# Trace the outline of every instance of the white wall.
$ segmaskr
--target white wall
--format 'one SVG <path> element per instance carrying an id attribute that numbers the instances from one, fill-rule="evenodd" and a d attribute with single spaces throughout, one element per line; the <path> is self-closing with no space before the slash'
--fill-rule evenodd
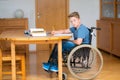
<path id="1" fill-rule="evenodd" d="M 16 9 L 22 9 L 24 12 L 24 17 L 28 18 L 29 20 L 29 27 L 35 27 L 35 0 L 0 0 L 0 18 L 12 18 L 14 17 L 14 13 Z M 77 11 L 80 13 L 81 17 L 81 19 L 82 23 L 88 26 L 96 26 L 96 20 L 99 19 L 99 0 L 70 0 L 70 10 L 69 10 L 70 12 Z M 30 46 L 30 50 L 35 50 L 35 45 L 31 45 L 33 46 Z M 96 45 L 96 41 L 94 38 L 93 45 Z"/>
<path id="2" fill-rule="evenodd" d="M 96 19 L 99 19 L 99 0 L 70 0 L 70 12 L 74 11 L 78 11 L 80 14 L 81 19 L 82 23 L 87 25 L 88 26 L 96 26 Z"/>
<path id="3" fill-rule="evenodd" d="M 14 13 L 16 10 L 17 9 L 22 9 L 24 12 L 24 17 L 26 18 L 30 18 L 27 20 L 29 20 L 28 24 L 29 22 L 29 27 L 35 27 L 35 0 L 0 0 L 0 18 L 14 18 Z M 35 50 L 36 48 L 36 46 L 31 44 L 29 48 L 31 49 L 29 50 Z"/>
<path id="4" fill-rule="evenodd" d="M 16 9 L 22 9 L 24 12 L 24 17 L 30 18 L 29 19 L 29 27 L 35 27 L 35 0 L 0 0 L 0 18 L 13 18 L 14 17 L 14 13 Z"/>

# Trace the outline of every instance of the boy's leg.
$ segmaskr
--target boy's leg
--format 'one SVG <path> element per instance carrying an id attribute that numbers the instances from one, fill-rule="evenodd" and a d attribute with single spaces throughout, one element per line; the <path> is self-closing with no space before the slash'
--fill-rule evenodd
<path id="1" fill-rule="evenodd" d="M 52 61 L 54 59 L 58 59 L 56 58 L 57 56 L 58 49 L 57 51 L 58 48 L 56 43 L 55 45 L 49 58 L 48 62 Z"/>
<path id="2" fill-rule="evenodd" d="M 57 56 L 58 52 L 57 48 L 58 50 L 57 45 L 56 43 L 53 49 L 51 54 L 47 63 L 43 63 L 43 68 L 48 71 L 52 71 L 57 72 L 58 71 L 57 62 Z"/>
<path id="3" fill-rule="evenodd" d="M 76 44 L 71 41 L 68 40 L 67 42 L 66 40 L 62 42 L 62 53 L 66 52 L 70 52 L 75 46 L 78 46 Z"/>
<path id="4" fill-rule="evenodd" d="M 44 69 L 48 70 L 49 67 L 51 71 L 57 72 L 58 70 L 58 47 L 56 43 L 54 47 L 54 48 L 49 58 L 48 63 L 44 63 L 43 66 Z M 64 40 L 66 41 L 64 41 L 63 39 L 62 44 L 62 53 L 66 51 L 69 51 L 76 46 L 73 42 L 69 41 Z M 52 65 L 51 66 L 51 64 L 52 64 Z"/>
<path id="5" fill-rule="evenodd" d="M 68 40 L 66 40 L 64 41 L 63 39 L 62 44 L 62 53 L 67 52 L 68 50 L 68 52 L 73 48 L 77 45 L 72 42 Z M 54 59 L 55 60 L 53 61 L 58 60 L 58 46 L 59 45 L 55 44 L 54 48 L 49 58 L 48 62 Z"/>
<path id="6" fill-rule="evenodd" d="M 62 53 L 67 52 L 68 50 L 68 52 L 77 45 L 72 42 L 68 40 L 63 40 L 62 43 Z M 48 62 L 54 59 L 54 61 L 57 60 L 58 62 L 58 45 L 56 43 L 49 58 Z"/>

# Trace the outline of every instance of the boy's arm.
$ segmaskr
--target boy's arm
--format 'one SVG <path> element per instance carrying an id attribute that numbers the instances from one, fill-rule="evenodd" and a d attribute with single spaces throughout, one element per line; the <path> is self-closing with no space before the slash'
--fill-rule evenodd
<path id="1" fill-rule="evenodd" d="M 79 38 L 75 40 L 71 40 L 72 42 L 78 45 L 80 45 L 82 43 L 83 39 L 81 38 Z"/>

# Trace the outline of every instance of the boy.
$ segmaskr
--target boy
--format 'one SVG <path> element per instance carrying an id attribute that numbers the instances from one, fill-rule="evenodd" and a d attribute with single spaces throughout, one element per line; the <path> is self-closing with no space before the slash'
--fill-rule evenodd
<path id="1" fill-rule="evenodd" d="M 90 35 L 89 37 L 89 31 L 86 26 L 85 27 L 82 23 L 81 25 L 79 13 L 77 12 L 72 12 L 68 17 L 70 21 L 70 22 L 73 27 L 72 27 L 68 29 L 63 30 L 53 31 L 52 30 L 51 34 L 63 33 L 61 34 L 68 33 L 73 33 L 74 40 L 63 40 L 62 43 L 62 53 L 66 52 L 70 52 L 71 49 L 78 45 L 83 44 L 89 44 L 90 41 L 89 40 Z M 58 65 L 57 64 L 58 58 L 57 53 L 58 55 L 57 44 L 55 44 L 54 48 L 50 57 L 47 63 L 43 63 L 43 67 L 45 70 L 49 70 L 54 72 L 58 72 Z"/>

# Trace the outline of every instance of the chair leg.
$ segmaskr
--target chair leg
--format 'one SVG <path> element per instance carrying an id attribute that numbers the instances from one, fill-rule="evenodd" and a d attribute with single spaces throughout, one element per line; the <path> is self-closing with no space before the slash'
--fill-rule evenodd
<path id="1" fill-rule="evenodd" d="M 21 68 L 22 72 L 22 80 L 26 80 L 26 72 L 25 65 L 26 67 L 25 60 L 25 56 L 22 56 L 21 65 L 22 70 Z"/>

